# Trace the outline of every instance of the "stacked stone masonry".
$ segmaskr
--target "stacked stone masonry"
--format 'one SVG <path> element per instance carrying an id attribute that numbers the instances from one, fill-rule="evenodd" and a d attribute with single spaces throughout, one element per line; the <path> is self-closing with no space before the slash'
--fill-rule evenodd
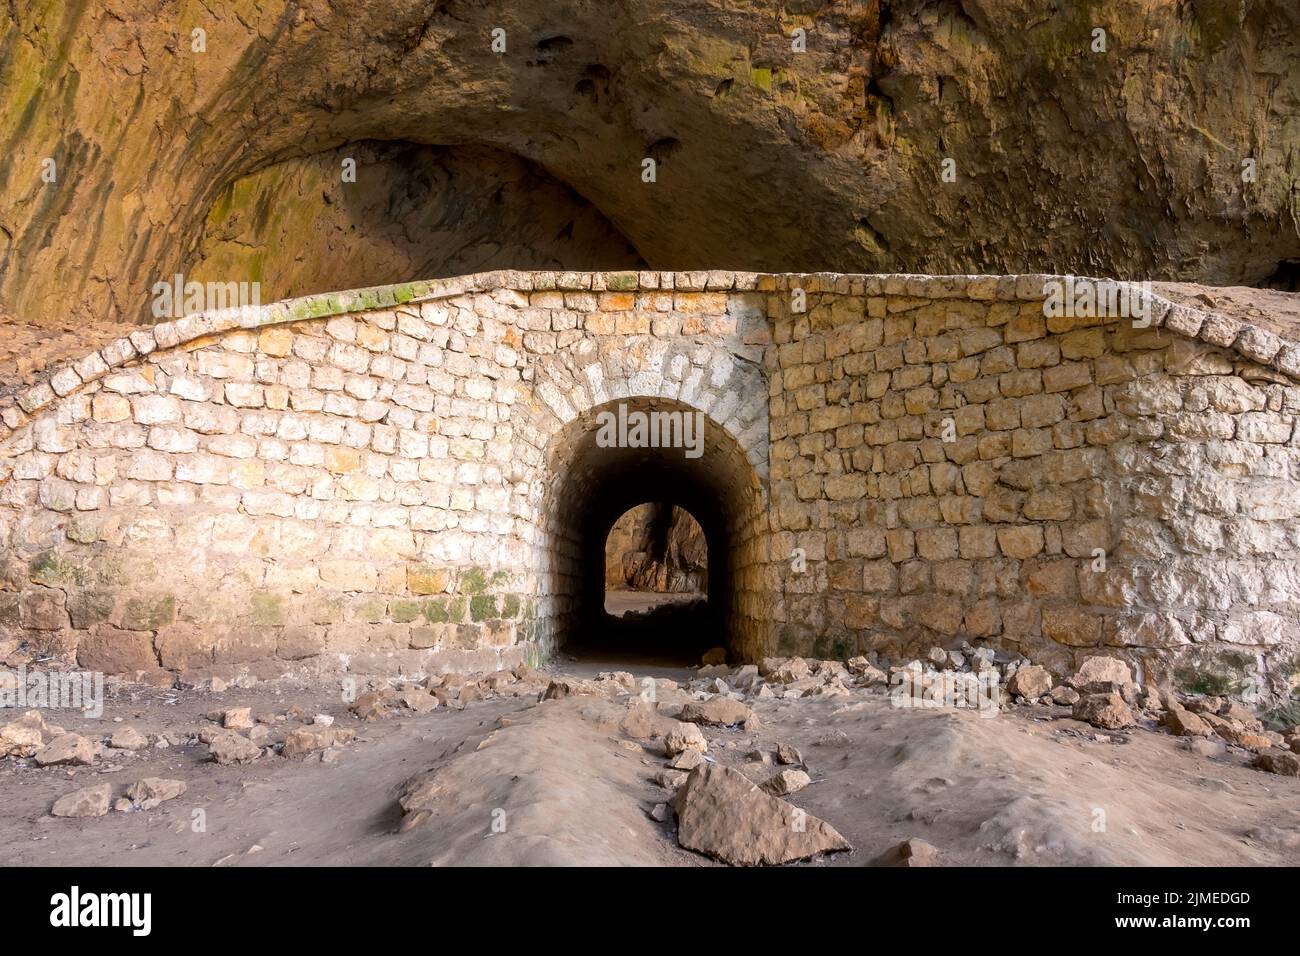
<path id="1" fill-rule="evenodd" d="M 932 645 L 984 639 L 1061 669 L 1102 647 L 1125 655 L 1158 678 L 1191 653 L 1257 661 L 1276 692 L 1294 681 L 1300 638 L 1299 346 L 1228 317 L 1153 298 L 1150 328 L 1119 318 L 1045 318 L 1043 276 L 975 277 L 505 272 L 326 296 L 189 318 L 136 332 L 0 400 L 0 638 L 18 640 L 108 673 L 199 672 L 292 666 L 373 672 L 497 666 L 550 654 L 578 622 L 590 549 L 592 495 L 618 496 L 599 476 L 632 451 L 594 448 L 595 413 L 619 405 L 704 412 L 707 454 L 692 466 L 677 448 L 656 451 L 717 515 L 710 549 L 727 549 L 722 594 L 734 655 L 912 653 Z"/>

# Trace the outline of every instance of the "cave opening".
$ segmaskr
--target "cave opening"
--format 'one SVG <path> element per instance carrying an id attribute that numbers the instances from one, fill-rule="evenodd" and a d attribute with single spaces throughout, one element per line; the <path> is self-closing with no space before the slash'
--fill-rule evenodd
<path id="1" fill-rule="evenodd" d="M 754 467 L 734 437 L 701 411 L 665 398 L 630 398 L 595 407 L 570 424 L 558 438 L 550 467 L 553 478 L 542 510 L 546 531 L 546 590 L 553 606 L 557 645 L 575 657 L 613 662 L 694 665 L 710 647 L 738 647 L 743 635 L 747 571 L 754 567 L 760 488 Z M 608 443 L 600 422 L 603 416 L 617 414 L 627 419 L 666 414 L 695 419 L 702 439 L 692 448 L 668 444 L 636 446 L 635 441 Z M 612 566 L 611 549 L 630 528 L 636 533 L 635 546 L 621 551 L 617 570 Z M 635 587 L 607 592 L 608 580 L 622 576 Z M 625 571 L 622 561 L 622 553 L 632 553 Z"/>
<path id="2" fill-rule="evenodd" d="M 650 501 L 632 507 L 619 516 L 607 533 L 604 547 L 605 577 L 603 634 L 625 631 L 623 639 L 612 643 L 634 644 L 637 629 L 675 632 L 702 631 L 707 635 L 710 621 L 707 603 L 708 573 L 708 545 L 702 526 L 688 510 L 666 501 Z"/>

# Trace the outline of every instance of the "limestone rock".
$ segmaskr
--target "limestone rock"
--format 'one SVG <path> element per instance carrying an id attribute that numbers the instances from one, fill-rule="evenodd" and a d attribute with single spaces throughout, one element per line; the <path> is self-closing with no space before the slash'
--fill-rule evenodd
<path id="1" fill-rule="evenodd" d="M 655 782 L 660 786 L 666 789 L 675 791 L 685 782 L 688 776 L 687 772 L 669 768 L 661 770 L 655 775 Z"/>
<path id="2" fill-rule="evenodd" d="M 222 717 L 222 726 L 227 729 L 238 731 L 247 730 L 253 726 L 255 722 L 252 715 L 251 707 L 240 707 L 225 710 Z"/>
<path id="3" fill-rule="evenodd" d="M 742 702 L 728 697 L 716 696 L 704 701 L 691 701 L 684 705 L 678 719 L 685 722 L 716 726 L 728 726 L 741 725 L 747 729 L 754 729 L 758 724 L 758 719 L 752 710 Z"/>
<path id="4" fill-rule="evenodd" d="M 210 754 L 215 762 L 223 765 L 248 763 L 258 758 L 261 754 L 261 749 L 249 739 L 233 731 L 223 729 L 219 733 L 212 735 L 209 744 Z"/>
<path id="5" fill-rule="evenodd" d="M 72 733 L 66 733 L 56 738 L 36 753 L 34 758 L 36 763 L 41 766 L 70 765 L 90 766 L 95 760 L 95 745 L 85 737 Z"/>
<path id="6" fill-rule="evenodd" d="M 369 722 L 385 719 L 391 716 L 398 705 L 395 693 L 389 689 L 369 691 L 360 694 L 348 709 L 363 721 Z"/>
<path id="7" fill-rule="evenodd" d="M 109 746 L 115 749 L 131 751 L 137 751 L 147 749 L 149 745 L 148 738 L 133 727 L 127 726 L 114 732 L 109 741 Z"/>
<path id="8" fill-rule="evenodd" d="M 636 699 L 629 703 L 627 712 L 621 720 L 619 726 L 621 731 L 631 738 L 644 740 L 654 740 L 664 736 L 675 722 L 659 712 L 656 705 L 652 702 Z"/>
<path id="9" fill-rule="evenodd" d="M 411 687 L 397 694 L 397 701 L 403 706 L 416 713 L 427 713 L 437 708 L 439 704 L 437 697 L 420 688 Z"/>
<path id="10" fill-rule="evenodd" d="M 1107 683 L 1118 685 L 1133 684 L 1133 679 L 1129 665 L 1120 659 L 1104 656 L 1094 656 L 1085 660 L 1078 670 L 1067 682 L 1076 689 L 1083 690 L 1091 685 Z"/>
<path id="11" fill-rule="evenodd" d="M 1032 700 L 1041 697 L 1046 694 L 1052 689 L 1053 681 L 1052 675 L 1042 666 L 1029 664 L 1019 667 L 1014 673 L 1007 684 L 1007 690 L 1009 694 L 1021 696 Z"/>
<path id="12" fill-rule="evenodd" d="M 105 815 L 109 811 L 111 796 L 111 785 L 106 783 L 77 790 L 63 796 L 56 800 L 50 812 L 52 816 L 75 818 L 97 817 Z"/>
<path id="13" fill-rule="evenodd" d="M 342 746 L 352 743 L 355 739 L 355 731 L 347 728 L 338 728 L 313 725 L 294 729 L 288 734 L 281 752 L 284 757 L 296 757 L 338 746 Z"/>
<path id="14" fill-rule="evenodd" d="M 1266 771 L 1287 776 L 1300 776 L 1300 755 L 1282 750 L 1269 750 L 1256 756 L 1250 766 Z"/>
<path id="15" fill-rule="evenodd" d="M 707 740 L 698 726 L 693 723 L 686 723 L 678 721 L 664 733 L 664 748 L 666 756 L 673 757 L 687 750 L 693 750 L 703 754 L 708 748 Z"/>
<path id="16" fill-rule="evenodd" d="M 737 771 L 716 764 L 706 764 L 693 770 L 676 795 L 675 806 L 678 819 L 678 838 L 681 845 L 733 865 L 775 865 L 811 858 L 822 853 L 852 849 L 844 837 L 828 824 L 763 791 Z"/>
<path id="17" fill-rule="evenodd" d="M 1120 694 L 1114 691 L 1107 693 L 1088 694 L 1082 697 L 1074 707 L 1073 714 L 1074 718 L 1104 729 L 1116 730 L 1134 726 L 1136 722 L 1134 715 Z"/>
<path id="18" fill-rule="evenodd" d="M 46 723 L 40 711 L 32 710 L 0 728 L 0 757 L 6 756 L 31 757 L 56 736 Z"/>
<path id="19" fill-rule="evenodd" d="M 703 655 L 701 663 L 705 666 L 725 664 L 727 659 L 727 650 L 723 647 L 714 647 L 708 651 Z"/>
<path id="20" fill-rule="evenodd" d="M 1196 714 L 1188 710 L 1180 708 L 1167 710 L 1163 715 L 1160 722 L 1178 736 L 1212 737 L 1214 732 L 1206 721 Z"/>
<path id="21" fill-rule="evenodd" d="M 187 791 L 187 785 L 185 781 L 155 777 L 147 777 L 128 787 L 125 795 L 137 805 L 146 810 L 155 808 L 163 802 L 179 797 Z"/>
<path id="22" fill-rule="evenodd" d="M 779 796 L 783 796 L 795 793 L 811 784 L 811 778 L 806 772 L 796 769 L 785 769 L 775 774 L 762 785 L 766 792 Z"/>
<path id="23" fill-rule="evenodd" d="M 688 771 L 692 770 L 696 767 L 705 762 L 705 758 L 699 750 L 689 749 L 680 752 L 672 758 L 669 764 L 673 769 Z"/>
<path id="24" fill-rule="evenodd" d="M 886 851 L 874 861 L 872 865 L 884 867 L 925 867 L 938 865 L 938 849 L 921 839 L 911 838 Z"/>
<path id="25" fill-rule="evenodd" d="M 1073 689 L 1064 685 L 1058 685 L 1052 689 L 1051 696 L 1053 703 L 1059 706 L 1072 706 L 1079 701 L 1080 697 L 1079 693 Z"/>
<path id="26" fill-rule="evenodd" d="M 785 765 L 802 765 L 804 761 L 801 752 L 795 747 L 789 744 L 783 743 L 778 743 L 776 749 L 776 758 L 779 763 Z"/>

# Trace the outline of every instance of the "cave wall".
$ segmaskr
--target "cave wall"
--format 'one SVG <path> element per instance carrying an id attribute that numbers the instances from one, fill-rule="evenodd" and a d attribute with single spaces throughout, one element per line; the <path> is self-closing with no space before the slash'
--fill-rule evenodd
<path id="1" fill-rule="evenodd" d="M 776 6 L 756 0 L 638 0 L 613 6 L 576 0 L 496 6 L 457 0 L 241 0 L 210 6 L 188 0 L 39 0 L 0 8 L 0 307 L 25 319 L 148 322 L 151 284 L 181 271 L 265 284 L 263 302 L 305 290 L 420 278 L 503 264 L 539 268 L 528 247 L 539 238 L 546 257 L 570 269 L 630 264 L 595 260 L 601 216 L 617 234 L 607 246 L 659 268 L 1017 273 L 1044 271 L 1256 284 L 1299 261 L 1300 11 L 1291 0 L 1122 0 L 1053 4 L 1030 0 L 808 0 Z M 387 154 L 434 146 L 494 158 L 448 170 L 447 189 L 421 190 L 439 163 L 403 167 Z M 536 199 L 521 198 L 492 219 L 493 183 L 510 191 L 520 169 L 538 178 Z M 328 180 L 340 154 L 361 157 L 355 189 Z M 659 162 L 656 183 L 641 182 L 644 158 Z M 1091 52 L 1094 29 L 1106 29 L 1107 52 Z M 586 238 L 572 196 L 591 208 Z M 426 247 L 420 234 L 432 220 L 442 236 Z M 792 51 L 793 30 L 806 30 L 807 52 Z M 492 52 L 492 30 L 505 30 L 506 52 Z M 478 227 L 486 215 L 501 228 L 485 240 Z M 1244 159 L 1255 160 L 1257 181 L 1242 182 Z M 57 181 L 43 182 L 44 160 L 56 162 Z M 942 180 L 944 159 L 955 161 L 955 182 Z M 194 51 L 193 30 L 205 30 L 204 51 Z M 410 210 L 379 198 L 414 198 Z M 529 234 L 531 216 L 549 226 Z"/>

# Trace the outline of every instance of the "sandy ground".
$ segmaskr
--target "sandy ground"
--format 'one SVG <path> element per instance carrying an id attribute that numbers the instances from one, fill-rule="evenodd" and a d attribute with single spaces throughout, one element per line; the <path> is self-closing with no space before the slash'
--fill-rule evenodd
<path id="1" fill-rule="evenodd" d="M 612 616 L 621 617 L 630 612 L 643 613 L 659 607 L 675 604 L 686 604 L 703 599 L 704 595 L 692 592 L 680 593 L 667 593 L 631 590 L 612 590 L 605 593 L 605 611 Z"/>
<path id="2" fill-rule="evenodd" d="M 666 764 L 654 742 L 633 740 L 619 729 L 633 696 L 577 696 L 538 704 L 536 695 L 494 697 L 465 707 L 364 723 L 348 714 L 337 686 L 279 682 L 221 693 L 133 688 L 110 698 L 97 722 L 50 713 L 50 721 L 97 738 L 129 724 L 144 733 L 197 732 L 209 711 L 239 706 L 282 715 L 294 704 L 306 714 L 327 713 L 359 734 L 332 762 L 267 756 L 245 766 L 217 766 L 202 743 L 133 753 L 106 751 L 93 768 L 37 768 L 28 761 L 0 760 L 0 865 L 529 865 L 552 864 L 715 865 L 677 846 L 672 824 L 652 821 L 647 810 L 670 797 L 653 779 Z M 844 697 L 751 701 L 764 723 L 757 732 L 707 728 L 711 756 L 760 782 L 776 770 L 748 758 L 781 742 L 800 747 L 815 783 L 789 799 L 838 828 L 856 849 L 810 865 L 863 865 L 903 839 L 918 837 L 938 847 L 943 863 L 959 865 L 1295 865 L 1300 862 L 1300 781 L 1250 770 L 1244 751 L 1209 757 L 1187 751 L 1177 739 L 1148 729 L 1109 736 L 1045 708 L 1020 708 L 986 719 L 972 711 L 895 709 L 879 692 L 856 690 Z M 107 780 L 119 791 L 146 775 L 186 780 L 189 792 L 156 808 L 87 819 L 55 819 L 47 813 L 57 796 Z M 433 818 L 404 832 L 396 799 L 413 776 L 437 782 Z M 565 660 L 556 669 L 588 679 L 609 665 Z M 691 677 L 681 668 L 624 666 L 638 677 Z M 661 712 L 673 714 L 685 695 L 669 691 L 658 696 Z M 273 724 L 275 740 L 301 721 L 290 718 Z"/>

